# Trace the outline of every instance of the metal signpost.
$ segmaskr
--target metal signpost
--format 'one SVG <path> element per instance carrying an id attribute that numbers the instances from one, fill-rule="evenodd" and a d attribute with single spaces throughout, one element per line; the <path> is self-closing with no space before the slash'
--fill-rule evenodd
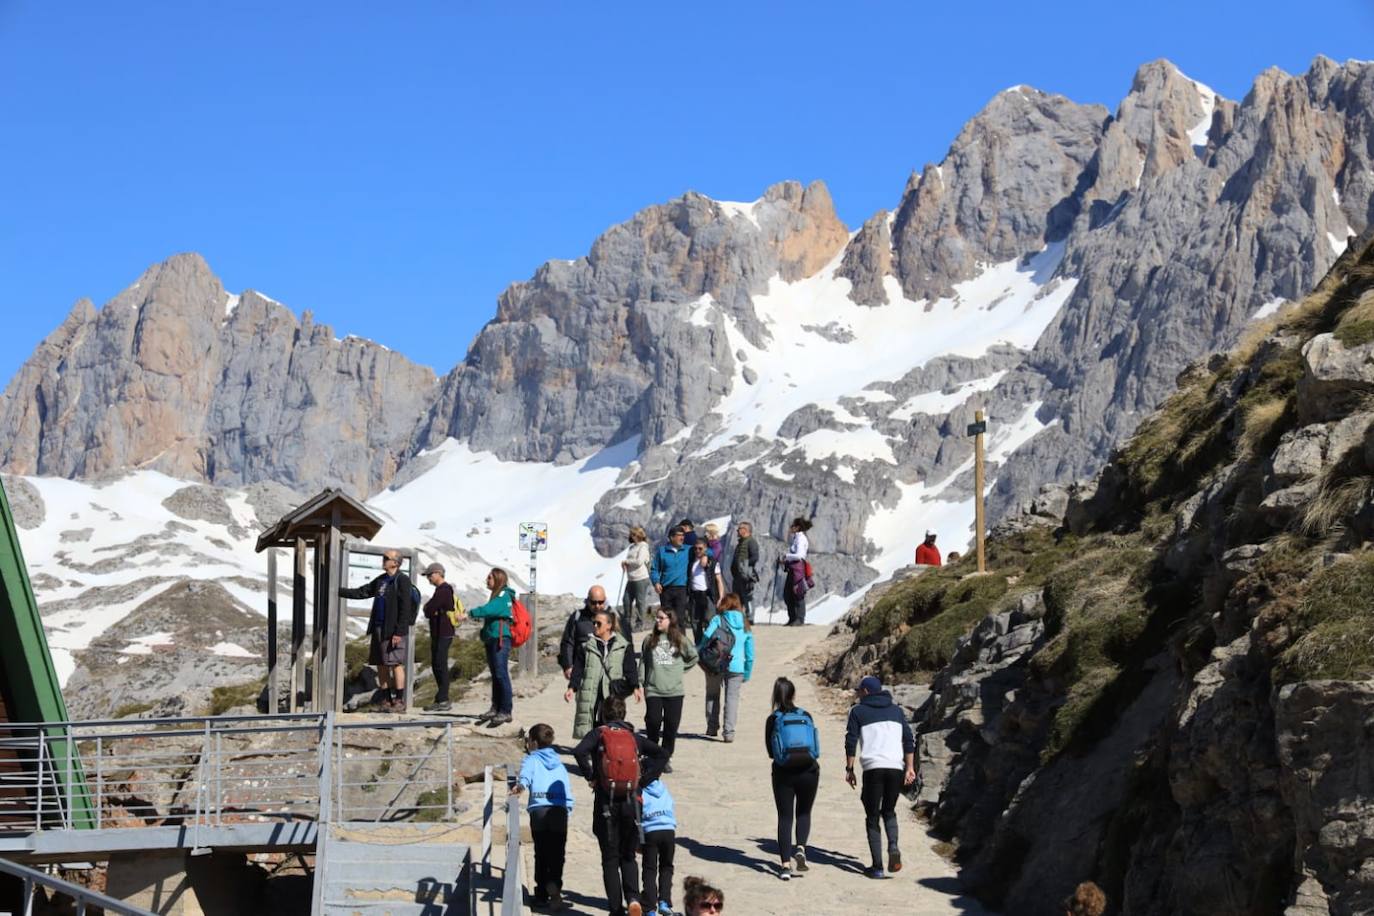
<path id="1" fill-rule="evenodd" d="M 984 504 L 984 437 L 987 427 L 983 409 L 974 412 L 975 422 L 967 427 L 967 434 L 975 439 L 975 526 L 977 569 L 979 573 L 985 572 L 985 559 L 984 536 L 985 527 Z"/>
<path id="2" fill-rule="evenodd" d="M 520 664 L 523 678 L 531 678 L 537 675 L 539 657 L 538 642 L 537 589 L 537 560 L 538 552 L 548 549 L 548 524 L 543 522 L 527 522 L 519 524 L 519 545 L 520 549 L 529 551 L 529 590 L 527 607 L 531 620 L 532 631 L 530 639 L 521 647 Z"/>

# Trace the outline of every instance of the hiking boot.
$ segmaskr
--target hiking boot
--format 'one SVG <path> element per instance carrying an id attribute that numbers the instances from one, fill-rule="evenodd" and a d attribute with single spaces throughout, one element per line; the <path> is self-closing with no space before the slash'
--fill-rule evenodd
<path id="1" fill-rule="evenodd" d="M 731 743 L 735 740 L 733 735 L 727 735 L 722 738 L 724 743 Z"/>
<path id="2" fill-rule="evenodd" d="M 486 724 L 488 728 L 494 728 L 500 725 L 508 723 L 512 721 L 512 716 L 508 714 L 498 713 L 489 719 Z"/>
<path id="3" fill-rule="evenodd" d="M 632 901 L 627 908 L 627 916 L 643 916 L 643 909 L 641 904 L 637 901 Z"/>
<path id="4" fill-rule="evenodd" d="M 479 723 L 485 722 L 498 714 L 496 708 L 490 708 L 481 714 L 476 718 L 476 722 Z"/>
<path id="5" fill-rule="evenodd" d="M 669 774 L 674 773 L 670 763 L 664 765 L 663 772 L 665 774 Z"/>
<path id="6" fill-rule="evenodd" d="M 660 901 L 655 912 L 658 916 L 674 916 L 674 912 L 670 904 L 665 901 Z"/>
<path id="7" fill-rule="evenodd" d="M 797 873 L 804 873 L 809 871 L 805 850 L 798 848 L 794 855 L 794 868 Z"/>
<path id="8" fill-rule="evenodd" d="M 441 701 L 437 701 L 423 708 L 424 712 L 446 712 L 451 710 L 452 706 L 451 702 L 446 699 Z"/>
<path id="9" fill-rule="evenodd" d="M 888 872 L 895 873 L 901 871 L 902 867 L 902 863 L 901 854 L 899 850 L 894 849 L 889 851 L 888 862 Z"/>
<path id="10" fill-rule="evenodd" d="M 789 881 L 792 876 L 790 865 L 786 864 L 779 865 L 778 876 L 782 881 Z"/>
<path id="11" fill-rule="evenodd" d="M 887 875 L 881 866 L 873 866 L 864 870 L 864 875 L 871 879 L 887 879 Z"/>
<path id="12" fill-rule="evenodd" d="M 547 905 L 548 912 L 557 912 L 563 909 L 564 903 L 561 888 L 556 887 L 549 893 Z"/>

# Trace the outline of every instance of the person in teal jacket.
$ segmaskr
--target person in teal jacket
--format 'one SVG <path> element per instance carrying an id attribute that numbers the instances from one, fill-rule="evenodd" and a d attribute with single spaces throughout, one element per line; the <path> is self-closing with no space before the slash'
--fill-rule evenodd
<path id="1" fill-rule="evenodd" d="M 719 732 L 725 742 L 733 742 L 740 699 L 741 685 L 750 679 L 754 662 L 754 640 L 751 626 L 744 614 L 742 602 L 738 595 L 732 592 L 725 595 L 720 601 L 717 614 L 706 627 L 698 647 L 698 653 L 721 625 L 729 626 L 734 634 L 734 645 L 728 672 L 718 675 L 707 673 L 707 689 L 705 707 L 708 737 L 715 737 Z M 722 687 L 725 693 L 723 725 L 721 730 L 721 697 Z"/>
<path id="2" fill-rule="evenodd" d="M 490 728 L 512 721 L 513 693 L 508 667 L 512 643 L 513 604 L 517 594 L 509 586 L 506 571 L 494 567 L 485 579 L 491 597 L 486 603 L 470 610 L 467 616 L 484 621 L 481 634 L 491 675 L 492 707 L 479 718 L 479 722 L 486 721 Z"/>

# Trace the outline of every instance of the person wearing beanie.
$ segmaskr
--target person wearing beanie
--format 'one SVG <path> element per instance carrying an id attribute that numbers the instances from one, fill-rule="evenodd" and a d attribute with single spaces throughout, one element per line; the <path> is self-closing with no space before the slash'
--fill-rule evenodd
<path id="1" fill-rule="evenodd" d="M 917 547 L 915 553 L 915 565 L 941 566 L 941 555 L 935 543 L 937 535 L 934 531 L 926 530 L 924 542 Z"/>

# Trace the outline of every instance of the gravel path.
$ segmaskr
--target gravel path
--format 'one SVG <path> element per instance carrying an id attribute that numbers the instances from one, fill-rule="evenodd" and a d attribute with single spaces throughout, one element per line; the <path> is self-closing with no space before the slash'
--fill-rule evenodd
<path id="1" fill-rule="evenodd" d="M 810 676 L 797 676 L 800 657 L 824 639 L 827 627 L 790 628 L 762 626 L 756 627 L 756 668 L 744 689 L 736 739 L 732 745 L 704 737 L 704 676 L 690 672 L 683 725 L 674 758 L 674 773 L 664 777 L 677 802 L 678 826 L 674 904 L 680 910 L 682 878 L 695 873 L 724 889 L 729 912 L 759 914 L 981 914 L 985 911 L 972 899 L 958 896 L 953 867 L 933 851 L 933 843 L 904 804 L 899 805 L 900 833 L 905 869 L 888 880 L 868 880 L 860 870 L 869 863 L 862 808 L 857 793 L 845 784 L 843 769 L 844 718 L 841 699 Z M 799 704 L 812 711 L 821 733 L 822 773 L 809 846 L 811 872 L 783 883 L 776 875 L 776 815 L 770 786 L 770 762 L 762 744 L 773 679 L 785 674 L 797 684 Z M 574 776 L 575 809 L 571 820 L 565 875 L 566 913 L 606 913 L 597 842 L 591 831 L 591 789 L 578 776 L 570 753 L 564 759 Z M 516 719 L 524 727 L 543 721 L 554 726 L 560 747 L 569 743 L 573 709 L 562 701 L 563 681 L 559 676 L 533 697 L 516 700 Z M 629 700 L 630 720 L 642 726 L 643 706 Z M 522 868 L 532 875 L 532 851 Z"/>

